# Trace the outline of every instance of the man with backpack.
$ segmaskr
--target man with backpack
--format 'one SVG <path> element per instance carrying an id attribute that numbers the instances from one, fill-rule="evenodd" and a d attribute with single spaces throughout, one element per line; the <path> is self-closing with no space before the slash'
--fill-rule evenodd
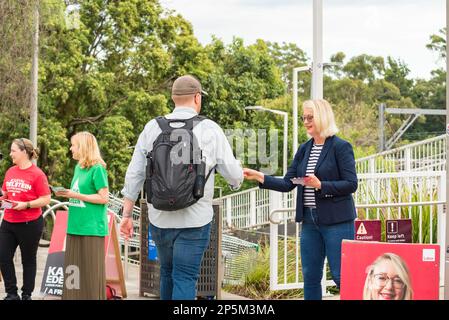
<path id="1" fill-rule="evenodd" d="M 132 210 L 144 183 L 149 207 L 150 234 L 156 245 L 160 267 L 160 296 L 162 300 L 193 300 L 196 296 L 196 283 L 199 277 L 201 261 L 209 242 L 211 223 L 213 216 L 212 202 L 214 191 L 214 170 L 218 171 L 227 181 L 232 189 L 238 189 L 243 180 L 243 172 L 240 163 L 233 155 L 232 149 L 222 129 L 213 121 L 199 115 L 201 109 L 202 95 L 206 94 L 202 89 L 200 82 L 192 76 L 184 75 L 175 80 L 172 87 L 172 99 L 176 106 L 171 114 L 151 120 L 140 135 L 125 177 L 125 185 L 122 191 L 124 197 L 123 218 L 120 227 L 121 233 L 127 238 L 131 236 L 133 231 Z"/>

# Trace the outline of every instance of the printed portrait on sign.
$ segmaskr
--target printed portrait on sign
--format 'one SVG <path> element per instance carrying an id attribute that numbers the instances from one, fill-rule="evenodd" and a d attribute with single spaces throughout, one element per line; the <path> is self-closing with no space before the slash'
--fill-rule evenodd
<path id="1" fill-rule="evenodd" d="M 431 244 L 391 243 L 368 241 L 344 240 L 342 244 L 341 284 L 340 293 L 341 300 L 439 300 L 440 253 L 438 244 Z"/>

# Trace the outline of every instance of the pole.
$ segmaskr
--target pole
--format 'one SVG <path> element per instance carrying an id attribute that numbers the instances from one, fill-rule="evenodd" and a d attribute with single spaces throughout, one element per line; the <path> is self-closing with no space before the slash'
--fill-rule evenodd
<path id="1" fill-rule="evenodd" d="M 384 128 L 385 122 L 385 104 L 381 103 L 379 106 L 379 152 L 381 152 L 385 150 L 385 132 Z"/>
<path id="2" fill-rule="evenodd" d="M 125 280 L 128 280 L 128 273 L 129 249 L 129 241 L 130 240 L 126 239 L 124 241 L 124 264 L 123 262 L 124 270 L 124 274 Z"/>
<path id="3" fill-rule="evenodd" d="M 293 159 L 295 155 L 298 148 L 298 82 L 299 72 L 310 71 L 310 69 L 307 65 L 302 67 L 297 67 L 293 69 L 293 89 L 292 87 L 293 93 L 293 140 L 292 153 L 292 157 Z"/>
<path id="4" fill-rule="evenodd" d="M 313 7 L 313 31 L 314 35 L 313 44 L 313 54 L 312 77 L 312 99 L 323 99 L 323 5 L 322 0 L 314 0 Z"/>
<path id="5" fill-rule="evenodd" d="M 298 148 L 298 68 L 294 68 L 293 71 L 293 86 L 292 88 L 293 94 L 293 140 L 292 155 L 293 159 L 295 155 Z"/>
<path id="6" fill-rule="evenodd" d="M 448 211 L 449 205 L 449 165 L 446 159 L 446 190 L 445 221 L 445 247 L 446 249 L 444 253 L 445 255 L 444 283 L 444 299 L 449 301 L 449 234 L 448 230 L 449 222 L 449 215 Z M 446 155 L 449 151 L 449 127 L 448 129 L 449 121 L 449 86 L 446 85 L 446 136 L 447 143 L 446 148 Z M 446 43 L 449 43 L 449 0 L 446 0 Z M 448 70 L 449 58 L 449 47 L 446 45 L 446 72 L 447 70 L 446 79 L 446 84 L 449 84 L 449 74 Z"/>
<path id="7" fill-rule="evenodd" d="M 31 77 L 31 84 L 30 107 L 30 139 L 35 147 L 37 146 L 37 137 L 38 115 L 38 65 L 39 43 L 39 2 L 40 1 L 36 0 L 35 4 L 34 13 L 34 23 L 33 44 L 32 42 L 33 48 L 32 68 Z"/>
<path id="8" fill-rule="evenodd" d="M 287 163 L 288 145 L 288 113 L 285 113 L 284 116 L 284 131 L 283 136 L 284 134 L 283 147 L 283 174 L 285 177 L 285 175 L 287 171 Z"/>

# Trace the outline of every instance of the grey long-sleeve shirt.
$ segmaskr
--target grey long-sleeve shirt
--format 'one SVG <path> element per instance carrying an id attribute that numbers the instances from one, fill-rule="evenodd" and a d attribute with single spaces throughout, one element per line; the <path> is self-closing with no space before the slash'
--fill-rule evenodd
<path id="1" fill-rule="evenodd" d="M 215 166 L 217 171 L 225 178 L 232 188 L 239 188 L 243 180 L 243 173 L 241 165 L 239 161 L 235 159 L 230 145 L 222 129 L 214 121 L 207 119 L 200 122 L 193 130 L 193 132 L 197 139 L 203 155 L 206 159 L 206 173 Z M 149 203 L 149 219 L 152 224 L 160 228 L 177 228 L 200 227 L 210 222 L 213 216 L 212 202 L 214 191 L 214 175 L 211 174 L 205 186 L 204 195 L 198 202 L 186 208 L 180 210 L 168 212 L 156 209 Z M 161 130 L 154 119 L 147 123 L 136 144 L 132 159 L 128 167 L 126 174 L 124 187 L 121 192 L 123 196 L 131 200 L 136 201 L 144 183 L 145 179 L 146 157 L 147 153 L 152 150 L 154 141 L 161 132 Z M 188 107 L 176 107 L 172 113 L 165 117 L 169 119 L 187 119 L 197 115 L 196 111 L 192 108 Z"/>

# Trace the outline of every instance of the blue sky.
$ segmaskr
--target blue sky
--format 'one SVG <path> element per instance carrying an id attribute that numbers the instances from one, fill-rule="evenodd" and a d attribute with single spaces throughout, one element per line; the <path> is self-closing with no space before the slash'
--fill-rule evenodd
<path id="1" fill-rule="evenodd" d="M 323 0 L 324 8 L 324 59 L 328 61 L 332 54 L 342 50 L 349 57 L 364 53 L 373 55 L 390 56 L 403 60 L 411 70 L 411 77 L 429 78 L 431 70 L 443 65 L 443 61 L 438 61 L 437 55 L 425 48 L 430 36 L 445 26 L 445 0 Z M 223 0 L 219 1 L 207 0 L 161 0 L 162 5 L 179 13 L 193 24 L 195 33 L 202 44 L 209 43 L 213 34 L 227 43 L 235 36 L 243 38 L 246 44 L 251 44 L 258 38 L 270 41 L 295 43 L 312 58 L 313 33 L 312 22 L 313 0 Z"/>

